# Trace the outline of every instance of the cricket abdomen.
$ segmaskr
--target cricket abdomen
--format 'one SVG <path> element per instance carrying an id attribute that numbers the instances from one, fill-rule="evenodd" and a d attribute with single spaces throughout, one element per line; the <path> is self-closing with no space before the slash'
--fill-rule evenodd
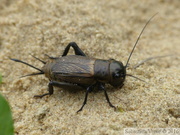
<path id="1" fill-rule="evenodd" d="M 73 83 L 73 84 L 88 85 L 93 84 L 97 81 L 94 78 L 94 67 L 95 59 L 77 55 L 70 55 L 62 57 L 53 60 L 53 62 L 47 63 L 43 69 L 44 69 L 46 77 L 47 77 L 51 80 L 55 81 Z"/>

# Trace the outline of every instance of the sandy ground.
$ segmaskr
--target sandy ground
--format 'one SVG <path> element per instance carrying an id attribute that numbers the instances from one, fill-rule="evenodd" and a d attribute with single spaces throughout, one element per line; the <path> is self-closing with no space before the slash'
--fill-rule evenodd
<path id="1" fill-rule="evenodd" d="M 34 0 L 0 0 L 0 71 L 3 76 L 3 83 L 0 87 L 0 92 L 6 97 L 12 108 L 15 130 L 16 135 L 33 135 L 86 134 L 92 135 L 93 134 L 123 134 L 123 129 L 131 127 L 136 128 L 166 128 L 171 127 L 175 128 L 180 127 L 180 26 L 180 4 L 179 0 L 163 0 L 139 1 L 115 0 L 111 1 L 107 0 L 91 0 L 87 1 L 83 0 L 48 0 L 44 1 Z M 59 56 L 62 54 L 65 47 L 70 41 L 75 41 L 88 56 L 105 59 L 113 58 L 126 63 L 129 54 L 136 40 L 138 35 L 149 18 L 157 12 L 159 13 L 150 23 L 146 29 L 130 61 L 131 66 L 146 58 L 156 56 L 173 54 L 174 56 L 157 59 L 148 62 L 137 69 L 128 69 L 127 73 L 132 74 L 148 82 L 148 84 L 127 76 L 124 87 L 120 89 L 107 86 L 107 91 L 111 101 L 118 109 L 115 111 L 108 105 L 102 91 L 90 93 L 87 104 L 81 112 L 77 114 L 75 113 L 81 106 L 84 99 L 85 90 L 78 91 L 55 88 L 55 94 L 39 99 L 32 98 L 34 95 L 45 93 L 47 88 L 48 80 L 44 75 L 24 78 L 19 77 L 29 73 L 35 72 L 35 70 L 26 66 L 9 60 L 8 58 L 17 58 L 28 62 L 38 67 L 42 67 L 41 63 L 31 57 L 32 54 L 46 61 L 48 59 L 43 55 Z"/>

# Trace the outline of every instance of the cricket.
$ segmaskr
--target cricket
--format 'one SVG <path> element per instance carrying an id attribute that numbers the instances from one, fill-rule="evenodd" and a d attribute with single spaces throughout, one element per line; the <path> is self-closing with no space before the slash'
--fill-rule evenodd
<path id="1" fill-rule="evenodd" d="M 35 95 L 35 97 L 37 97 L 41 98 L 47 95 L 52 95 L 54 92 L 54 87 L 63 87 L 70 86 L 75 87 L 73 86 L 80 87 L 84 89 L 85 89 L 85 97 L 82 105 L 78 111 L 76 112 L 79 112 L 83 110 L 83 108 L 87 102 L 88 95 L 96 86 L 99 90 L 103 90 L 104 92 L 105 97 L 110 107 L 116 108 L 111 102 L 108 95 L 106 90 L 105 87 L 106 84 L 109 84 L 114 87 L 118 87 L 121 88 L 124 84 L 124 82 L 127 76 L 135 78 L 142 81 L 144 81 L 132 75 L 128 74 L 127 73 L 127 68 L 132 55 L 135 49 L 142 34 L 149 23 L 156 14 L 149 19 L 141 31 L 133 47 L 125 64 L 124 64 L 120 61 L 119 61 L 112 59 L 107 60 L 99 59 L 88 57 L 85 54 L 79 47 L 75 42 L 70 42 L 66 47 L 61 57 L 52 57 L 47 55 L 49 59 L 48 62 L 46 62 L 34 56 L 33 57 L 44 64 L 42 68 L 38 68 L 32 65 L 20 60 L 12 58 L 10 59 L 12 60 L 26 65 L 37 70 L 39 72 L 32 73 L 24 76 L 22 77 L 29 76 L 41 75 L 43 74 L 50 80 L 48 86 L 47 93 L 40 95 Z M 74 49 L 75 55 L 67 55 L 71 47 Z M 141 62 L 137 67 L 142 64 Z M 143 63 L 146 62 L 145 60 Z"/>

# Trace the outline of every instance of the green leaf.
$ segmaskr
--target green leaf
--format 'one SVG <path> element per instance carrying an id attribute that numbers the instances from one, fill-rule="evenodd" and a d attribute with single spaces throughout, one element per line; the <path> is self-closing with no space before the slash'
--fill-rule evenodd
<path id="1" fill-rule="evenodd" d="M 2 95 L 0 93 L 0 135 L 13 135 L 14 133 L 13 134 L 14 130 L 12 116 L 10 108 L 8 103 Z"/>
<path id="2" fill-rule="evenodd" d="M 2 76 L 0 72 L 0 85 L 2 82 Z"/>

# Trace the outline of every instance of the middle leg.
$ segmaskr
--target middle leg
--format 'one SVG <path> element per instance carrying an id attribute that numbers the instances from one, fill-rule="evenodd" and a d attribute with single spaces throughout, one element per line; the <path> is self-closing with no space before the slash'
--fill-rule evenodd
<path id="1" fill-rule="evenodd" d="M 94 85 L 89 86 L 86 91 L 85 98 L 83 104 L 79 110 L 78 109 L 77 113 L 81 111 L 82 111 L 83 108 L 87 102 L 88 93 L 92 91 L 94 88 L 96 84 L 92 84 Z"/>

